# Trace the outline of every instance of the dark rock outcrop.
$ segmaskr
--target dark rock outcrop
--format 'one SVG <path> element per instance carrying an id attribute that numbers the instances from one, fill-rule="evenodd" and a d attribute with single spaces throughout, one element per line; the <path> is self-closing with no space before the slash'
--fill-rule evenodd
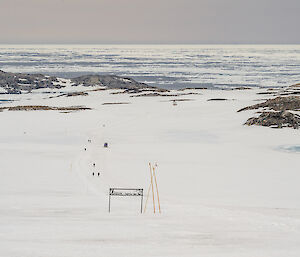
<path id="1" fill-rule="evenodd" d="M 231 90 L 250 90 L 253 88 L 249 87 L 241 86 L 240 87 L 236 87 Z"/>
<path id="2" fill-rule="evenodd" d="M 112 89 L 128 89 L 133 90 L 147 88 L 155 88 L 147 85 L 148 84 L 138 82 L 130 78 L 121 77 L 114 75 L 85 75 L 75 78 L 71 79 L 71 81 L 75 84 L 73 85 L 93 86 L 97 85 L 99 86 L 103 86 Z"/>
<path id="3" fill-rule="evenodd" d="M 201 95 L 200 93 L 196 93 L 192 92 L 188 93 L 169 94 L 165 94 L 156 92 L 150 92 L 152 93 L 147 93 L 132 95 L 129 97 L 155 97 L 159 96 L 166 97 L 175 97 L 191 95 Z"/>
<path id="4" fill-rule="evenodd" d="M 1 106 L 0 111 L 6 110 L 11 111 L 35 111 L 46 110 L 65 111 L 74 111 L 87 110 L 91 110 L 91 108 L 80 106 L 61 107 L 42 106 L 30 105 L 26 106 L 20 106 L 2 107 Z"/>
<path id="5" fill-rule="evenodd" d="M 294 110 L 300 110 L 300 97 L 298 96 L 289 96 L 287 97 L 278 97 L 271 99 L 268 100 L 262 103 L 246 107 L 239 110 L 237 111 L 239 112 L 247 110 L 250 110 L 262 108 L 268 108 L 271 110 L 277 111 Z"/>
<path id="6" fill-rule="evenodd" d="M 106 103 L 101 104 L 103 105 L 118 105 L 131 104 L 128 102 L 108 102 Z"/>
<path id="7" fill-rule="evenodd" d="M 57 84 L 58 80 L 56 77 L 53 77 L 40 74 L 27 74 L 17 73 L 5 72 L 0 70 L 0 87 L 4 88 L 7 92 L 9 94 L 20 94 L 25 91 L 26 92 L 30 92 L 35 89 L 44 88 L 55 88 L 59 89 L 65 86 Z"/>
<path id="8" fill-rule="evenodd" d="M 41 74 L 28 74 L 5 72 L 0 70 L 0 88 L 6 89 L 6 94 L 14 94 L 29 93 L 36 89 L 45 88 L 54 89 L 52 88 L 60 89 L 66 87 L 66 81 L 53 76 L 49 76 Z M 134 91 L 138 92 L 143 89 L 147 89 L 160 90 L 155 87 L 150 86 L 144 83 L 138 82 L 130 78 L 121 77 L 113 75 L 85 75 L 70 80 L 71 86 L 78 86 L 80 85 L 88 87 L 93 86 L 102 86 L 108 89 L 122 89 Z"/>
<path id="9" fill-rule="evenodd" d="M 267 100 L 265 102 L 258 104 L 246 107 L 237 111 L 239 112 L 247 110 L 252 110 L 262 108 L 265 110 L 268 109 L 274 111 L 262 111 L 259 117 L 253 117 L 248 119 L 245 125 L 256 125 L 272 127 L 274 128 L 291 127 L 298 129 L 300 124 L 300 115 L 289 112 L 288 110 L 296 111 L 300 110 L 300 96 L 296 96 L 280 97 L 282 96 Z"/>
<path id="10" fill-rule="evenodd" d="M 278 112 L 264 112 L 259 115 L 259 117 L 255 117 L 249 118 L 245 124 L 250 126 L 253 125 L 257 125 L 271 127 L 276 128 L 289 127 L 293 127 L 294 129 L 298 129 L 300 124 L 300 116 L 287 111 L 280 111 Z"/>
<path id="11" fill-rule="evenodd" d="M 206 100 L 209 101 L 226 101 L 230 99 L 220 98 L 213 98 L 211 99 Z"/>
<path id="12" fill-rule="evenodd" d="M 146 93 L 159 92 L 170 92 L 169 90 L 158 88 L 145 88 L 139 89 L 135 88 L 137 89 L 126 89 L 122 91 L 120 91 L 109 93 L 114 95 L 119 94 L 138 94 L 146 92 Z"/>
<path id="13" fill-rule="evenodd" d="M 186 88 L 178 89 L 178 91 L 193 90 L 205 90 L 209 88 L 205 87 L 188 87 Z"/>
<path id="14" fill-rule="evenodd" d="M 265 95 L 282 96 L 287 96 L 300 95 L 300 83 L 286 87 L 268 88 L 267 91 L 259 92 L 256 94 L 261 95 Z"/>

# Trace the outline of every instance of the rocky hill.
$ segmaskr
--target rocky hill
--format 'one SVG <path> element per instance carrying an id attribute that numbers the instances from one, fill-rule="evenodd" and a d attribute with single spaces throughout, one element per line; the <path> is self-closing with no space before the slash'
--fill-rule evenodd
<path id="1" fill-rule="evenodd" d="M 296 111 L 300 111 L 300 97 L 298 96 L 289 96 L 285 97 L 278 97 L 271 99 L 269 99 L 266 101 L 265 102 L 250 106 L 243 108 L 237 111 L 240 112 L 246 110 L 250 110 L 262 108 L 267 108 L 271 110 L 278 111 L 292 110 Z"/>
<path id="2" fill-rule="evenodd" d="M 247 120 L 245 124 L 250 126 L 255 125 L 271 127 L 276 128 L 291 127 L 295 129 L 298 129 L 300 125 L 300 114 L 290 112 L 290 111 L 299 112 L 300 110 L 300 96 L 288 96 L 284 97 L 280 96 L 266 101 L 262 103 L 246 107 L 237 111 L 239 112 L 249 110 L 261 109 L 259 117 L 252 117 Z"/>
<path id="3" fill-rule="evenodd" d="M 153 88 L 144 83 L 141 83 L 136 81 L 131 78 L 120 77 L 115 75 L 86 75 L 78 77 L 71 79 L 71 80 L 74 85 L 93 86 L 95 85 L 102 86 L 112 89 L 138 89 L 149 88 Z"/>
<path id="4" fill-rule="evenodd" d="M 56 88 L 58 89 L 66 87 L 67 84 L 73 86 L 78 86 L 80 85 L 88 87 L 93 86 L 100 86 L 105 87 L 108 89 L 124 89 L 137 90 L 149 88 L 155 89 L 154 88 L 146 84 L 138 82 L 130 78 L 121 77 L 113 75 L 87 75 L 67 80 L 68 79 L 63 79 L 52 76 L 49 76 L 41 74 L 29 74 L 17 73 L 5 72 L 0 70 L 0 93 L 5 94 L 14 94 L 29 93 L 37 89 L 44 88 Z"/>
<path id="5" fill-rule="evenodd" d="M 63 87 L 63 85 L 59 85 L 59 82 L 57 78 L 40 74 L 27 74 L 17 73 L 5 72 L 0 70 L 0 87 L 2 88 L 1 92 L 3 93 L 12 94 L 20 94 L 23 92 L 30 92 L 35 89 L 44 88 L 59 88 Z"/>

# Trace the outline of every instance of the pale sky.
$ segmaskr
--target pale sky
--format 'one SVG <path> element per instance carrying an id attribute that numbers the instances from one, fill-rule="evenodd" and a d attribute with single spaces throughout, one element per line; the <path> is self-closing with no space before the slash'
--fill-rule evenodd
<path id="1" fill-rule="evenodd" d="M 300 43 L 300 0 L 0 0 L 0 43 L 220 43 Z"/>

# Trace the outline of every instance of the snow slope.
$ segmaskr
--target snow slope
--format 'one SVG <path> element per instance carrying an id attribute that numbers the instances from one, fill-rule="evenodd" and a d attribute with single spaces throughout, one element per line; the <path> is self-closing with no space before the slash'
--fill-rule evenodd
<path id="1" fill-rule="evenodd" d="M 94 110 L 70 113 L 51 111 L 11 112 L 5 111 L 1 113 L 0 144 L 0 256 L 11 257 L 19 256 L 26 257 L 163 256 L 235 256 L 239 257 L 300 256 L 300 224 L 299 153 L 285 151 L 286 147 L 300 145 L 299 130 L 250 127 L 241 125 L 256 111 L 235 112 L 241 108 L 254 103 L 262 96 L 255 95 L 258 90 L 241 91 L 203 90 L 201 95 L 182 96 L 193 100 L 180 102 L 174 107 L 170 101 L 175 97 L 130 97 L 124 94 L 112 95 L 110 90 L 90 92 L 88 96 L 46 98 L 52 94 L 40 93 L 1 97 L 16 101 L 5 105 L 38 105 L 61 106 L 86 105 Z M 162 209 L 162 214 L 154 214 L 150 200 L 145 214 L 139 214 L 139 198 L 112 198 L 112 212 L 108 214 L 108 188 L 113 187 L 140 187 L 147 190 L 150 181 L 148 161 L 158 163 L 157 175 Z M 216 97 L 233 99 L 229 101 L 206 101 Z M 131 102 L 123 105 L 101 105 L 113 102 Z M 109 142 L 109 148 L 103 148 L 103 142 Z M 100 176 L 92 176 L 92 172 L 100 172 Z"/>

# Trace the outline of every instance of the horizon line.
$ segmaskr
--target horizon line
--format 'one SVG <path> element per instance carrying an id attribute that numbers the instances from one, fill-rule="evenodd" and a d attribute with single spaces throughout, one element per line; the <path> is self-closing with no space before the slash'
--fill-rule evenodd
<path id="1" fill-rule="evenodd" d="M 126 43 L 108 43 L 110 42 L 104 43 L 105 42 L 99 43 L 82 43 L 78 42 L 62 43 L 56 42 L 58 43 L 53 42 L 49 43 L 41 42 L 37 42 L 27 43 L 29 42 L 23 43 L 11 43 L 13 42 L 1 43 L 0 41 L 0 45 L 300 45 L 300 41 L 299 43 L 149 43 L 137 43 L 139 42 L 133 43 L 132 42 Z"/>

